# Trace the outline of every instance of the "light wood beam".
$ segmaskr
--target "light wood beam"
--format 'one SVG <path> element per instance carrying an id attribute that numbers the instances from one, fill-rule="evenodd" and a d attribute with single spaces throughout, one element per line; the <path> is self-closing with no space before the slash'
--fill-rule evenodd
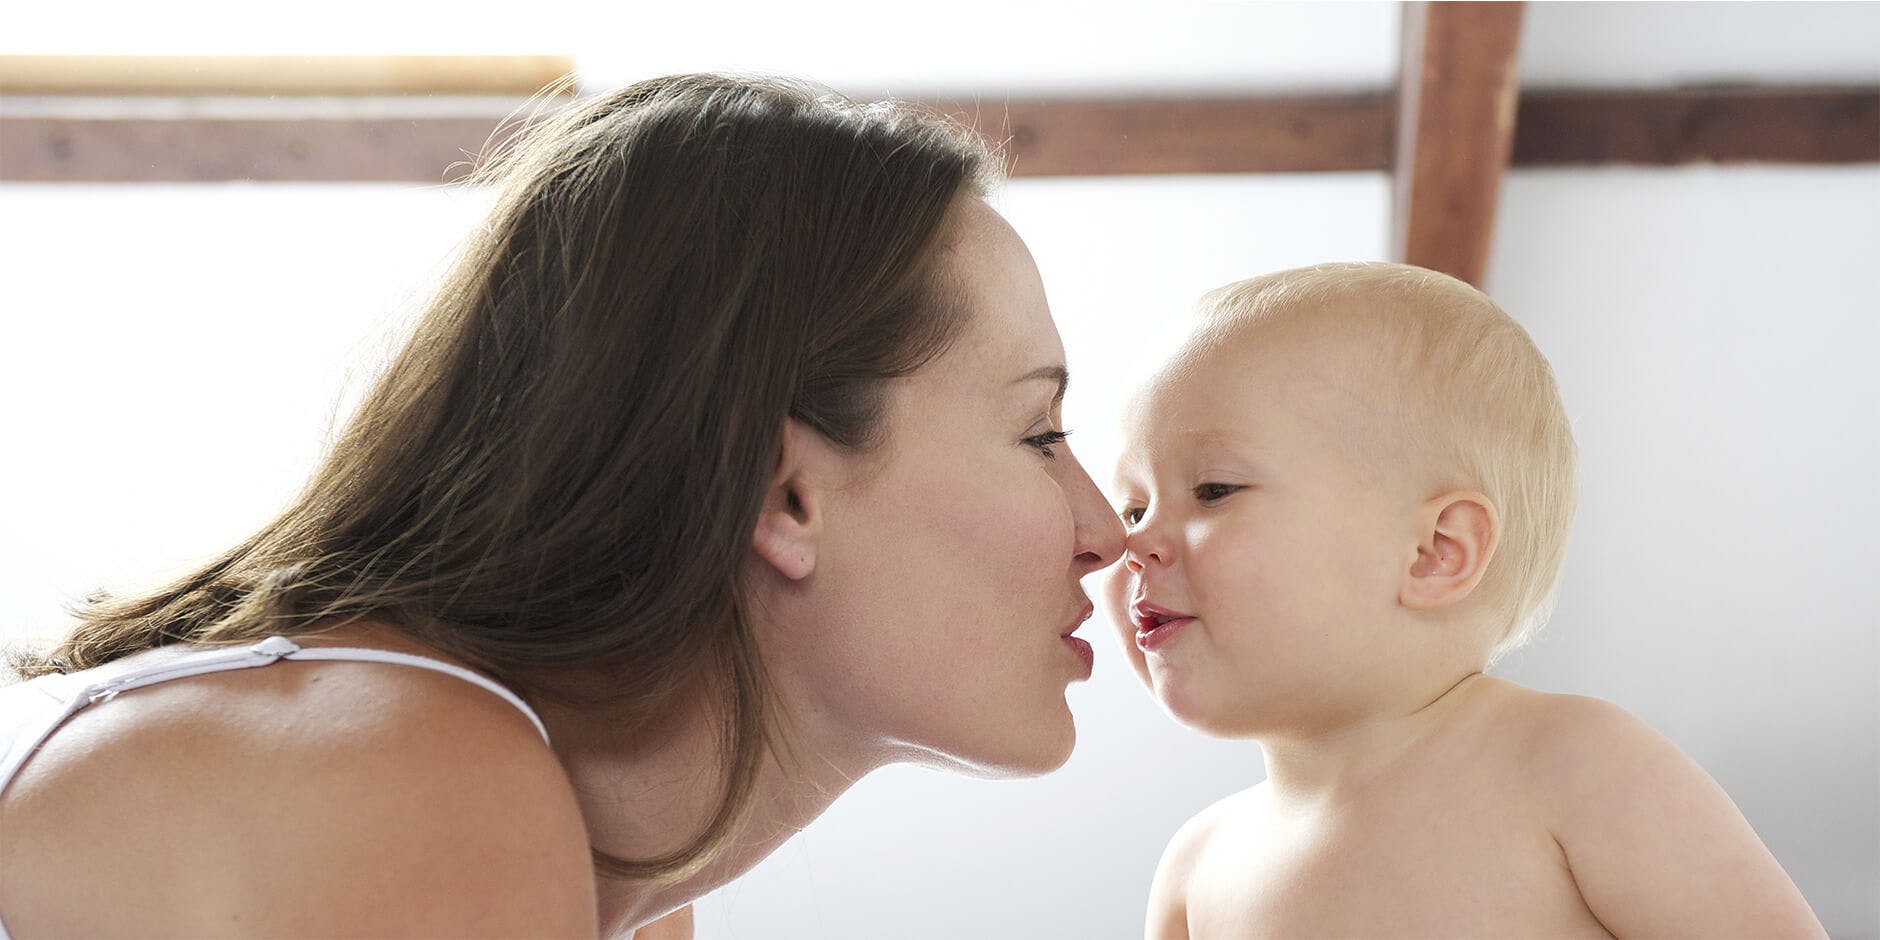
<path id="1" fill-rule="evenodd" d="M 73 182 L 362 181 L 444 183 L 463 178 L 499 126 L 500 116 L 427 115 L 419 117 L 150 118 L 45 116 L 0 118 L 0 181 Z"/>
<path id="2" fill-rule="evenodd" d="M 1447 273 L 1480 287 L 1486 275 L 1500 181 L 1512 151 L 1519 90 L 1516 63 L 1523 4 L 1514 2 L 1416 2 L 1403 5 L 1403 54 L 1400 71 L 1394 189 L 1393 248 L 1401 260 Z"/>
<path id="3" fill-rule="evenodd" d="M 530 95 L 574 71 L 572 55 L 449 56 L 445 55 L 367 56 L 309 55 L 257 56 L 147 56 L 127 55 L 59 56 L 0 55 L 0 95 L 170 96 L 195 95 L 394 95 L 406 94 Z"/>

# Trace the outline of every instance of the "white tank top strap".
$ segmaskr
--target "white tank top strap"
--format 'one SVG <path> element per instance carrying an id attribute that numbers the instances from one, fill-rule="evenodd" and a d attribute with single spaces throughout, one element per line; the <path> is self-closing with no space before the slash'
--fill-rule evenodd
<path id="1" fill-rule="evenodd" d="M 315 660 L 381 662 L 422 668 L 447 674 L 479 686 L 501 697 L 522 712 L 534 726 L 545 742 L 549 740 L 545 726 L 533 709 L 511 690 L 492 680 L 462 667 L 421 656 L 366 648 L 338 647 L 301 647 L 284 637 L 274 636 L 246 649 L 249 654 L 300 661 Z"/>
<path id="2" fill-rule="evenodd" d="M 47 676 L 33 682 L 55 699 L 64 699 L 61 715 L 45 728 L 46 735 L 79 710 L 131 689 L 200 674 L 269 665 L 282 659 L 381 662 L 426 669 L 451 675 L 479 686 L 499 696 L 521 711 L 547 743 L 549 734 L 539 716 L 514 692 L 491 680 L 459 666 L 415 655 L 365 648 L 341 647 L 303 647 L 282 636 L 272 636 L 250 646 L 189 654 L 169 662 L 127 672 L 72 690 L 73 677 Z M 0 786 L 10 779 L 13 766 L 0 766 Z M 27 754 L 21 753 L 15 756 L 22 762 Z"/>

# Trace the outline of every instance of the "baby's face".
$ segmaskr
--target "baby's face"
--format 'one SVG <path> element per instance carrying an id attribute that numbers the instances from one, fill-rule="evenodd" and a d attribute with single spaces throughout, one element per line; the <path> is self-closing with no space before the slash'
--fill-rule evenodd
<path id="1" fill-rule="evenodd" d="M 1126 654 L 1162 705 L 1178 720 L 1218 736 L 1250 736 L 1319 721 L 1350 692 L 1362 697 L 1363 676 L 1388 665 L 1392 643 L 1376 628 L 1396 606 L 1400 572 L 1414 557 L 1415 538 L 1405 509 L 1412 505 L 1389 417 L 1392 405 L 1356 359 L 1325 339 L 1255 335 L 1237 337 L 1222 348 L 1177 360 L 1154 381 L 1125 414 L 1123 451 L 1111 493 L 1128 532 L 1124 557 L 1103 574 L 1101 594 Z"/>

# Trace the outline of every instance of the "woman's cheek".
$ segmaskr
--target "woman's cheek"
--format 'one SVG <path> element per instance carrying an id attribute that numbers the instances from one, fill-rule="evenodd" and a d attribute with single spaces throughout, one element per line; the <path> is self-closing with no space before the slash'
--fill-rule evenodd
<path id="1" fill-rule="evenodd" d="M 1031 471 L 992 475 L 983 463 L 968 467 L 947 468 L 923 481 L 922 497 L 915 509 L 928 535 L 920 550 L 930 565 L 942 566 L 938 577 L 955 583 L 962 595 L 958 600 L 992 616 L 987 622 L 1031 621 L 1041 617 L 1067 616 L 1066 608 L 1073 599 L 1070 570 L 1074 537 L 1069 507 L 1060 488 L 1032 468 L 1014 468 Z"/>
<path id="2" fill-rule="evenodd" d="M 1004 488 L 1006 511 L 1013 523 L 1011 531 L 1016 540 L 1012 551 L 1026 562 L 1022 567 L 1040 573 L 1055 576 L 1044 599 L 1054 604 L 1062 603 L 1069 592 L 1064 588 L 1071 567 L 1075 537 L 1073 516 L 1068 497 L 1053 475 L 1034 473 L 1013 480 Z M 1033 592 L 1047 589 L 1041 583 Z"/>

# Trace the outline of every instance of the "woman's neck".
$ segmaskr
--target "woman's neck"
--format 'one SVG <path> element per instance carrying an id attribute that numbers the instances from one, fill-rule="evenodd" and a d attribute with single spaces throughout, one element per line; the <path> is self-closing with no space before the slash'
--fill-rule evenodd
<path id="1" fill-rule="evenodd" d="M 702 832 L 717 811 L 724 792 L 723 716 L 703 694 L 686 697 L 692 706 L 672 709 L 665 721 L 624 741 L 593 720 L 571 712 L 545 711 L 543 716 L 586 821 L 592 847 L 620 858 L 650 858 L 682 849 Z M 597 880 L 598 916 L 603 936 L 622 936 L 742 875 L 812 821 L 860 777 L 887 762 L 885 757 L 801 727 L 785 727 L 779 731 L 787 746 L 785 754 L 765 753 L 752 788 L 750 805 L 725 849 L 703 870 L 678 882 L 662 883 L 624 881 L 600 875 Z"/>

